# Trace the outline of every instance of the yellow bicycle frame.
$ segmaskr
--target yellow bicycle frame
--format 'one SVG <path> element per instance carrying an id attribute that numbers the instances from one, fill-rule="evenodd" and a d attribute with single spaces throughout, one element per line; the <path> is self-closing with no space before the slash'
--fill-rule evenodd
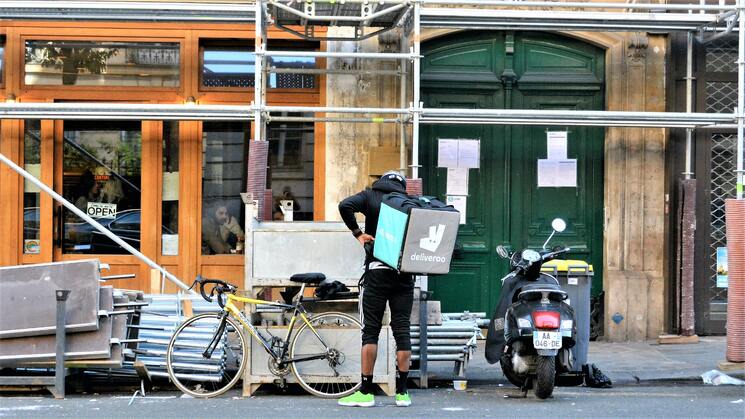
<path id="1" fill-rule="evenodd" d="M 261 304 L 288 309 L 294 309 L 293 315 L 288 325 L 285 339 L 286 345 L 289 345 L 289 340 L 298 315 L 302 320 L 318 338 L 325 345 L 324 341 L 309 321 L 304 312 L 298 307 L 299 303 L 295 305 L 291 305 L 269 301 L 237 296 L 233 294 L 227 294 L 227 300 L 223 308 L 234 318 L 238 320 L 249 332 L 275 359 L 280 357 L 284 354 L 276 354 L 271 348 L 270 344 L 258 334 L 255 327 L 249 322 L 238 307 L 233 302 L 240 302 L 257 305 Z M 305 287 L 304 284 L 301 290 L 301 294 Z"/>

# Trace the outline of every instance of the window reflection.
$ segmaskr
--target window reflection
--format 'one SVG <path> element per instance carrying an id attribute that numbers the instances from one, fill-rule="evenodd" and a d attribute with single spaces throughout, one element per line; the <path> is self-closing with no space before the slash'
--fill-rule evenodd
<path id="1" fill-rule="evenodd" d="M 255 56 L 252 45 L 234 43 L 213 44 L 209 43 L 202 48 L 202 86 L 208 88 L 250 88 L 255 86 L 254 74 L 255 68 Z M 311 89 L 316 87 L 316 76 L 311 74 L 281 73 L 271 72 L 266 84 L 270 88 L 290 88 Z M 312 57 L 290 57 L 274 56 L 268 58 L 268 66 L 280 69 L 316 69 L 316 59 Z M 296 46 L 292 50 L 313 50 L 317 47 L 314 43 L 300 48 Z M 277 49 L 291 49 L 285 45 L 270 43 L 270 48 Z"/>
<path id="2" fill-rule="evenodd" d="M 244 217 L 243 204 L 239 194 L 247 189 L 248 142 L 250 141 L 250 125 L 244 122 L 204 122 L 203 127 L 202 204 L 202 253 L 206 255 L 239 253 L 243 252 L 244 233 L 243 229 Z"/>
<path id="3" fill-rule="evenodd" d="M 25 85 L 109 86 L 179 87 L 180 74 L 180 44 L 174 43 L 92 42 L 87 41 L 25 41 Z"/>
<path id="4" fill-rule="evenodd" d="M 178 255 L 178 222 L 179 200 L 179 180 L 180 176 L 179 167 L 179 123 L 176 121 L 165 121 L 163 126 L 162 197 L 162 222 L 161 253 L 164 255 Z"/>
<path id="5" fill-rule="evenodd" d="M 24 187 L 23 202 L 24 206 L 23 217 L 23 253 L 28 254 L 37 254 L 41 252 L 40 239 L 40 189 L 30 181 L 24 179 Z M 41 179 L 41 140 L 40 121 L 36 120 L 28 120 L 24 122 L 24 148 L 23 155 L 24 169 L 38 179 Z"/>
<path id="6" fill-rule="evenodd" d="M 1 86 L 4 82 L 4 53 L 5 39 L 4 37 L 0 37 L 0 84 Z"/>
<path id="7" fill-rule="evenodd" d="M 140 238 L 141 158 L 141 126 L 140 122 L 120 121 L 65 121 L 63 144 L 63 193 L 66 198 L 133 247 L 139 249 Z M 68 253 L 128 253 L 124 249 L 71 212 L 63 209 L 63 252 Z"/>
<path id="8" fill-rule="evenodd" d="M 293 123 L 272 123 L 268 125 L 267 136 L 269 143 L 269 184 L 272 191 L 273 201 L 272 218 L 277 221 L 286 219 L 287 203 L 291 203 L 293 212 L 292 217 L 293 221 L 313 221 L 314 163 L 314 124 L 310 122 L 295 122 Z M 302 116 L 302 114 L 287 114 L 284 116 Z"/>

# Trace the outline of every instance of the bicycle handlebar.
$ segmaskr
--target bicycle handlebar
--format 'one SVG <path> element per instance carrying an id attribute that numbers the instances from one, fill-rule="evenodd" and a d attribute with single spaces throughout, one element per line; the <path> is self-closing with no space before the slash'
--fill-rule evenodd
<path id="1" fill-rule="evenodd" d="M 220 296 L 226 292 L 234 293 L 239 288 L 222 280 L 205 278 L 198 274 L 192 286 L 188 289 L 192 289 L 195 285 L 199 284 L 199 291 L 203 299 L 209 302 L 213 302 L 212 298 L 217 291 L 217 302 L 220 307 L 224 309 L 224 304 Z M 205 292 L 205 286 L 209 284 L 215 284 L 208 296 Z"/>

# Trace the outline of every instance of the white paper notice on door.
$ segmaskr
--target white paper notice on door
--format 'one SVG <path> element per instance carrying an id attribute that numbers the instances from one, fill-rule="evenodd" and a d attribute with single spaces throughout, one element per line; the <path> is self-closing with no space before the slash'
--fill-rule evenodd
<path id="1" fill-rule="evenodd" d="M 458 168 L 479 168 L 480 158 L 480 140 L 459 140 L 458 151 Z"/>
<path id="2" fill-rule="evenodd" d="M 453 168 L 480 168 L 480 140 L 474 139 L 438 139 L 438 167 Z"/>
<path id="3" fill-rule="evenodd" d="M 547 131 L 547 160 L 567 160 L 568 136 L 567 131 Z"/>
<path id="4" fill-rule="evenodd" d="M 563 160 L 557 160 L 557 166 L 556 187 L 577 187 L 577 159 L 565 159 Z"/>
<path id="5" fill-rule="evenodd" d="M 468 195 L 468 179 L 469 173 L 467 168 L 447 168 L 446 195 Z"/>
<path id="6" fill-rule="evenodd" d="M 460 216 L 460 224 L 466 224 L 466 210 L 467 196 L 452 196 L 448 195 L 446 199 L 447 205 L 451 205 L 459 212 Z"/>
<path id="7" fill-rule="evenodd" d="M 546 159 L 539 159 L 537 163 L 537 179 L 538 187 L 577 187 L 577 159 L 552 160 Z"/>
<path id="8" fill-rule="evenodd" d="M 166 256 L 167 255 L 178 255 L 178 246 L 179 248 L 178 239 L 178 234 L 162 234 L 162 255 Z"/>
<path id="9" fill-rule="evenodd" d="M 439 139 L 438 144 L 438 167 L 454 168 L 458 167 L 458 151 L 459 141 L 454 139 Z"/>

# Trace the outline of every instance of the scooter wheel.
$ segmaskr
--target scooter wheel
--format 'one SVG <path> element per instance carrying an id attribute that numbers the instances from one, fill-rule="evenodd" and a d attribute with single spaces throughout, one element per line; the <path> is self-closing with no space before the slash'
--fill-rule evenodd
<path id="1" fill-rule="evenodd" d="M 556 371 L 555 356 L 537 356 L 536 373 L 536 378 L 535 395 L 540 399 L 545 399 L 551 396 L 554 388 Z"/>

